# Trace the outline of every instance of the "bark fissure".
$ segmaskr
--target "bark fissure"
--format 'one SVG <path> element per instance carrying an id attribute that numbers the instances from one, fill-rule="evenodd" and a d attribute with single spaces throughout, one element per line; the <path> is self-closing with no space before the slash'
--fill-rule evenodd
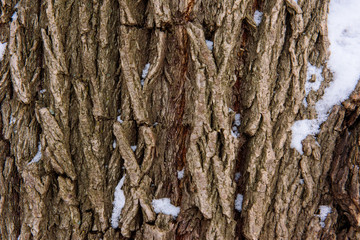
<path id="1" fill-rule="evenodd" d="M 1 239 L 10 239 L 174 239 L 357 239 L 360 221 L 359 178 L 359 85 L 347 101 L 332 109 L 318 134 L 302 141 L 303 155 L 291 148 L 293 122 L 297 120 L 317 118 L 315 104 L 323 96 L 333 77 L 327 65 L 329 43 L 327 35 L 327 16 L 330 1 L 296 0 L 230 0 L 220 1 L 126 0 L 60 1 L 2 0 L 0 4 L 0 40 L 7 43 L 0 65 L 0 120 L 0 193 Z M 308 64 L 322 68 L 323 81 L 317 91 L 305 92 Z M 122 190 L 126 200 L 115 228 L 112 215 L 115 189 L 124 176 Z M 154 211 L 152 200 L 169 197 L 171 204 L 181 209 L 177 217 Z M 319 217 L 319 206 L 329 206 L 332 211 L 323 222 Z M 239 193 L 244 201 L 235 203 Z"/>

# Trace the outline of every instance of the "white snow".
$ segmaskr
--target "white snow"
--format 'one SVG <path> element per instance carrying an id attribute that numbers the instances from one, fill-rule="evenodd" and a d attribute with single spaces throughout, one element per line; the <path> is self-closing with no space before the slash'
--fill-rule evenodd
<path id="1" fill-rule="evenodd" d="M 360 7 L 360 1 L 356 0 L 331 0 L 330 5 L 328 19 L 328 32 L 330 43 L 330 50 L 331 54 L 328 62 L 328 66 L 333 73 L 333 80 L 328 88 L 326 88 L 323 96 L 315 105 L 315 109 L 317 113 L 317 118 L 313 120 L 304 120 L 296 121 L 292 127 L 293 134 L 293 138 L 290 146 L 297 149 L 302 155 L 301 142 L 308 134 L 315 135 L 319 133 L 320 125 L 327 119 L 329 112 L 334 105 L 339 104 L 343 101 L 348 98 L 351 93 L 354 89 L 360 77 L 360 28 L 357 26 L 360 21 L 360 14 L 358 14 Z"/>
<path id="2" fill-rule="evenodd" d="M 292 136 L 291 147 L 296 149 L 300 154 L 303 154 L 302 145 L 301 141 L 305 139 L 307 135 L 314 135 L 318 133 L 319 131 L 319 125 L 317 119 L 312 120 L 307 119 L 303 120 L 295 121 L 292 127 Z"/>
<path id="3" fill-rule="evenodd" d="M 238 113 L 236 114 L 235 115 L 235 121 L 234 122 L 235 126 L 239 126 L 238 127 L 241 125 L 240 114 Z"/>
<path id="4" fill-rule="evenodd" d="M 354 89 L 360 77 L 360 27 L 359 29 L 360 16 L 359 12 L 360 8 L 360 1 L 356 0 L 332 0 L 330 3 L 330 7 L 328 19 L 328 30 L 330 42 L 330 49 L 331 53 L 328 64 L 334 75 L 334 80 L 326 90 L 322 99 L 316 103 L 316 109 L 319 115 L 320 121 L 325 121 L 327 116 L 327 112 L 335 105 L 340 103 L 349 97 L 349 96 Z"/>
<path id="5" fill-rule="evenodd" d="M 123 123 L 123 120 L 121 119 L 121 115 L 118 115 L 117 117 L 117 121 L 121 123 Z"/>
<path id="6" fill-rule="evenodd" d="M 178 171 L 177 172 L 177 177 L 179 180 L 183 178 L 184 176 L 184 167 L 182 170 Z"/>
<path id="7" fill-rule="evenodd" d="M 113 142 L 113 146 L 112 144 L 113 148 L 114 149 L 115 149 L 117 144 L 115 139 Z"/>
<path id="8" fill-rule="evenodd" d="M 147 63 L 144 67 L 143 71 L 142 69 L 142 74 L 141 78 L 140 82 L 141 80 L 141 82 L 142 87 L 144 84 L 144 80 L 146 77 L 148 73 L 150 65 L 150 63 Z"/>
<path id="9" fill-rule="evenodd" d="M 3 43 L 0 42 L 0 61 L 4 60 L 3 59 L 3 55 L 4 56 L 7 44 L 7 42 Z"/>
<path id="10" fill-rule="evenodd" d="M 302 186 L 304 183 L 304 179 L 300 179 L 299 182 Z"/>
<path id="11" fill-rule="evenodd" d="M 180 207 L 177 207 L 171 204 L 169 198 L 163 198 L 159 199 L 155 199 L 152 201 L 152 205 L 156 214 L 161 213 L 168 215 L 172 215 L 175 219 L 177 217 L 180 212 Z"/>
<path id="12" fill-rule="evenodd" d="M 307 103 L 306 99 L 311 90 L 316 91 L 319 89 L 323 80 L 322 71 L 323 71 L 323 67 L 318 68 L 309 63 L 308 62 L 307 71 L 307 76 L 305 84 L 305 96 L 303 100 L 303 104 L 306 108 L 307 107 Z M 314 83 L 310 81 L 314 75 L 315 79 Z"/>
<path id="13" fill-rule="evenodd" d="M 257 10 L 254 12 L 254 20 L 257 26 L 260 24 L 262 19 L 263 13 Z"/>
<path id="14" fill-rule="evenodd" d="M 17 13 L 18 3 L 14 6 L 15 11 L 12 16 L 11 19 L 12 17 L 12 22 L 16 20 L 18 16 L 17 17 Z"/>
<path id="15" fill-rule="evenodd" d="M 302 103 L 303 103 L 303 104 L 306 108 L 308 106 L 306 98 L 306 96 L 305 96 Z"/>
<path id="16" fill-rule="evenodd" d="M 18 16 L 16 11 L 15 11 L 11 18 L 12 18 L 12 22 L 16 20 Z"/>
<path id="17" fill-rule="evenodd" d="M 137 145 L 133 145 L 132 147 L 131 145 L 131 149 L 135 152 L 137 148 Z"/>
<path id="18" fill-rule="evenodd" d="M 307 71 L 307 77 L 305 85 L 305 89 L 306 95 L 307 96 L 311 90 L 317 91 L 320 87 L 321 83 L 323 80 L 323 78 L 321 74 L 323 70 L 323 68 L 322 67 L 318 68 L 317 67 L 312 65 L 309 63 L 308 62 Z M 315 82 L 310 82 L 310 78 L 311 79 L 314 74 L 316 79 Z"/>
<path id="19" fill-rule="evenodd" d="M 237 127 L 235 125 L 234 128 L 233 126 L 231 130 L 231 134 L 234 138 L 238 138 L 238 137 L 240 134 L 238 131 Z"/>
<path id="20" fill-rule="evenodd" d="M 235 200 L 235 209 L 239 211 L 240 212 L 242 211 L 243 195 L 241 194 L 237 194 L 237 196 Z"/>
<path id="21" fill-rule="evenodd" d="M 15 123 L 16 121 L 16 120 L 12 115 L 12 114 L 11 112 L 9 123 L 11 125 Z"/>
<path id="22" fill-rule="evenodd" d="M 124 175 L 119 182 L 115 189 L 113 206 L 114 206 L 111 218 L 111 224 L 114 229 L 118 228 L 121 212 L 125 204 L 125 200 L 126 200 L 124 193 L 124 192 L 122 189 L 123 184 L 125 179 L 125 175 Z"/>
<path id="23" fill-rule="evenodd" d="M 206 44 L 209 50 L 212 51 L 213 49 L 213 42 L 209 40 L 206 40 Z"/>
<path id="24" fill-rule="evenodd" d="M 141 75 L 142 79 L 145 79 L 148 73 L 149 67 L 150 67 L 150 63 L 147 63 L 144 67 L 144 69 L 142 71 L 142 77 Z"/>
<path id="25" fill-rule="evenodd" d="M 238 113 L 236 114 L 235 115 L 234 125 L 232 127 L 231 131 L 231 135 L 236 138 L 237 138 L 241 135 L 240 134 L 238 130 L 238 128 L 241 124 L 240 118 L 240 114 Z"/>
<path id="26" fill-rule="evenodd" d="M 42 155 L 41 150 L 41 144 L 39 141 L 38 147 L 38 151 L 31 161 L 28 163 L 28 165 L 32 163 L 36 163 L 37 162 L 41 159 Z"/>
<path id="27" fill-rule="evenodd" d="M 318 216 L 320 219 L 320 224 L 322 228 L 325 227 L 325 221 L 328 214 L 332 212 L 331 207 L 326 205 L 321 205 L 319 206 L 320 214 L 315 216 Z"/>
<path id="28" fill-rule="evenodd" d="M 40 90 L 41 95 L 42 94 L 46 92 L 46 89 L 41 89 L 43 90 Z"/>
<path id="29" fill-rule="evenodd" d="M 235 175 L 235 181 L 238 182 L 239 178 L 240 180 L 241 174 L 240 172 L 236 172 Z"/>
<path id="30" fill-rule="evenodd" d="M 150 63 L 147 63 L 142 71 L 142 78 L 145 79 L 148 73 L 149 67 L 150 67 Z"/>

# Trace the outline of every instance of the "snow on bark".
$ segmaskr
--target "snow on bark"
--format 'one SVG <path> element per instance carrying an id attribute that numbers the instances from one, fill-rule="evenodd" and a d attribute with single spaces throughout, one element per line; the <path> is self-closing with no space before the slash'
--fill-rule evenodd
<path id="1" fill-rule="evenodd" d="M 261 23 L 263 13 L 257 10 L 254 12 L 254 20 L 257 26 Z"/>
<path id="2" fill-rule="evenodd" d="M 0 42 L 0 61 L 4 60 L 3 59 L 3 55 L 4 56 L 7 44 L 7 42 L 3 43 Z"/>
<path id="3" fill-rule="evenodd" d="M 39 161 L 40 161 L 41 157 L 42 157 L 41 150 L 41 143 L 39 143 L 38 147 L 38 151 L 34 157 L 33 158 L 28 164 L 35 163 Z"/>
<path id="4" fill-rule="evenodd" d="M 180 212 L 180 207 L 177 207 L 171 204 L 169 198 L 163 198 L 159 199 L 155 199 L 152 201 L 152 205 L 154 209 L 155 213 L 159 214 L 160 213 L 171 215 L 175 218 L 177 217 Z"/>
<path id="5" fill-rule="evenodd" d="M 349 202 L 349 190 L 353 197 L 358 195 L 358 170 L 352 161 L 358 156 L 356 131 L 350 128 L 351 136 L 339 143 L 336 161 L 332 161 L 334 145 L 338 132 L 342 131 L 344 110 L 336 106 L 317 138 L 321 148 L 310 134 L 316 135 L 320 109 L 316 106 L 330 80 L 327 65 L 327 22 L 328 1 L 298 1 L 292 0 L 256 1 L 191 1 L 175 6 L 168 0 L 134 1 L 104 1 L 88 4 L 65 1 L 63 5 L 47 0 L 42 4 L 37 1 L 25 0 L 20 3 L 17 20 L 12 1 L 4 1 L 2 16 L 4 30 L 2 40 L 9 39 L 9 52 L 2 61 L 0 88 L 3 139 L 0 143 L 1 238 L 15 240 L 21 231 L 21 239 L 46 236 L 50 239 L 115 239 L 135 236 L 140 239 L 233 239 L 237 237 L 251 239 L 273 239 L 277 236 L 287 239 L 338 233 L 335 221 L 341 210 L 327 216 L 320 210 L 320 224 L 327 223 L 326 228 L 321 229 L 316 211 L 324 195 L 331 197 L 327 182 L 330 165 L 336 163 L 332 187 L 354 230 L 358 224 L 358 199 Z M 39 137 L 44 144 L 42 151 L 47 160 L 27 165 L 35 153 Z M 291 148 L 291 131 L 297 140 L 296 149 L 305 153 L 301 155 Z M 126 180 L 117 178 L 122 170 L 127 174 Z M 304 119 L 294 124 L 300 131 L 291 130 L 295 119 Z M 156 208 L 154 213 L 153 199 L 162 200 Z M 305 95 L 309 105 L 306 109 L 301 103 Z M 354 34 L 350 26 L 342 35 Z M 163 196 L 168 196 L 181 211 L 173 205 Z M 19 213 L 17 199 L 23 204 Z M 306 76 L 307 65 L 309 74 L 317 77 Z M 358 103 L 350 103 L 354 110 Z M 349 150 L 341 145 L 354 147 Z M 185 166 L 187 177 L 183 178 Z"/>
<path id="6" fill-rule="evenodd" d="M 209 50 L 212 51 L 213 49 L 213 42 L 209 40 L 206 40 L 206 44 Z"/>
<path id="7" fill-rule="evenodd" d="M 177 177 L 180 181 L 184 176 L 184 169 L 183 169 L 179 171 L 177 171 Z"/>
<path id="8" fill-rule="evenodd" d="M 111 219 L 111 224 L 113 228 L 118 228 L 119 224 L 119 221 L 122 210 L 125 204 L 126 199 L 124 193 L 124 192 L 122 189 L 124 182 L 125 178 L 125 174 L 120 180 L 118 184 L 115 189 L 113 205 L 113 209 Z"/>
<path id="9" fill-rule="evenodd" d="M 324 205 L 320 205 L 319 208 L 320 213 L 317 215 L 320 219 L 320 224 L 323 229 L 325 226 L 325 221 L 327 217 L 327 215 L 331 213 L 332 211 L 330 206 Z"/>
<path id="10" fill-rule="evenodd" d="M 235 200 L 235 209 L 240 212 L 242 211 L 243 197 L 243 195 L 241 194 L 237 194 L 237 196 Z"/>
<path id="11" fill-rule="evenodd" d="M 307 135 L 315 135 L 319 133 L 320 125 L 327 120 L 329 112 L 334 105 L 338 104 L 347 99 L 354 89 L 360 78 L 360 70 L 358 66 L 360 66 L 360 30 L 356 23 L 360 21 L 358 12 L 360 8 L 360 2 L 356 0 L 335 0 L 330 2 L 330 7 L 328 19 L 328 23 L 330 46 L 330 58 L 328 62 L 328 66 L 333 72 L 334 77 L 328 88 L 326 88 L 324 94 L 320 100 L 316 102 L 315 106 L 317 117 L 312 120 L 302 120 L 296 121 L 292 127 L 293 135 L 291 146 L 297 150 L 300 154 L 303 154 L 301 142 L 305 139 Z M 322 80 L 321 69 L 308 64 L 307 80 L 311 79 L 311 75 L 316 75 L 316 81 L 312 83 L 307 81 L 305 85 L 306 96 L 311 89 L 316 91 L 320 86 Z"/>

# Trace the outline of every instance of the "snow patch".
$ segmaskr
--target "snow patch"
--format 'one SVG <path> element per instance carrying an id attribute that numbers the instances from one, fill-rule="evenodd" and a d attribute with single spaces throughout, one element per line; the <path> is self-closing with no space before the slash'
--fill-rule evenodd
<path id="1" fill-rule="evenodd" d="M 125 175 L 124 175 L 119 182 L 115 189 L 113 206 L 114 206 L 111 218 L 111 224 L 114 229 L 118 228 L 121 212 L 125 204 L 125 200 L 126 200 L 124 193 L 124 192 L 122 189 L 123 184 L 125 179 Z"/>
<path id="2" fill-rule="evenodd" d="M 293 135 L 291 146 L 297 150 L 302 154 L 301 145 L 301 141 L 309 134 L 314 135 L 319 133 L 320 125 L 325 122 L 331 109 L 334 105 L 338 104 L 347 99 L 354 89 L 360 77 L 360 28 L 357 26 L 360 21 L 360 14 L 358 14 L 360 7 L 360 1 L 356 0 L 332 0 L 330 3 L 328 19 L 328 32 L 330 43 L 330 49 L 331 54 L 328 63 L 328 67 L 333 71 L 333 80 L 328 88 L 326 88 L 323 96 L 315 105 L 315 109 L 317 113 L 317 119 L 311 120 L 304 120 L 296 121 L 292 127 Z"/>
<path id="3" fill-rule="evenodd" d="M 236 172 L 235 175 L 235 181 L 238 182 L 241 176 L 241 173 L 240 172 Z"/>
<path id="4" fill-rule="evenodd" d="M 212 51 L 213 49 L 213 42 L 209 40 L 206 40 L 206 44 L 209 50 Z"/>
<path id="5" fill-rule="evenodd" d="M 144 84 L 144 80 L 148 74 L 149 69 L 150 65 L 150 63 L 147 63 L 144 67 L 143 71 L 142 69 L 141 83 L 142 87 Z"/>
<path id="6" fill-rule="evenodd" d="M 321 205 L 319 206 L 320 214 L 316 215 L 317 216 L 320 218 L 320 224 L 323 229 L 325 226 L 325 221 L 327 217 L 328 214 L 332 212 L 331 207 L 326 205 Z"/>
<path id="7" fill-rule="evenodd" d="M 291 129 L 292 129 L 292 135 L 291 148 L 295 148 L 300 154 L 303 154 L 302 146 L 301 142 L 305 139 L 307 135 L 314 135 L 318 133 L 319 131 L 319 125 L 317 119 L 313 120 L 306 119 L 304 120 L 295 121 Z"/>
<path id="8" fill-rule="evenodd" d="M 237 196 L 235 200 L 235 209 L 240 212 L 242 211 L 243 195 L 241 194 L 237 194 Z"/>
<path id="9" fill-rule="evenodd" d="M 4 56 L 7 44 L 7 42 L 3 43 L 0 42 L 0 61 L 4 60 L 3 59 L 3 55 Z"/>
<path id="10" fill-rule="evenodd" d="M 144 69 L 142 71 L 142 78 L 145 79 L 148 73 L 150 65 L 150 63 L 147 63 L 144 67 Z"/>
<path id="11" fill-rule="evenodd" d="M 16 11 L 15 11 L 11 18 L 13 19 L 11 20 L 12 22 L 17 20 L 17 18 L 18 16 Z"/>
<path id="12" fill-rule="evenodd" d="M 303 104 L 306 108 L 308 106 L 307 103 L 307 97 L 311 90 L 316 91 L 319 89 L 323 80 L 322 71 L 323 71 L 323 67 L 318 68 L 309 63 L 308 62 L 307 71 L 307 76 L 305 84 L 305 96 L 303 100 Z M 314 77 L 315 81 L 312 81 Z"/>
<path id="13" fill-rule="evenodd" d="M 14 7 L 15 10 L 11 18 L 13 19 L 11 20 L 12 22 L 16 20 L 18 16 L 17 14 L 18 4 L 18 2 Z"/>
<path id="14" fill-rule="evenodd" d="M 241 117 L 239 113 L 237 113 L 236 115 L 235 113 L 235 118 L 234 125 L 238 127 L 242 124 L 241 123 L 240 117 Z"/>
<path id="15" fill-rule="evenodd" d="M 241 135 L 240 134 L 238 130 L 238 128 L 241 124 L 241 122 L 240 117 L 241 117 L 239 113 L 235 114 L 234 126 L 233 124 L 231 131 L 231 135 L 236 138 L 237 138 Z"/>
<path id="16" fill-rule="evenodd" d="M 254 12 L 254 20 L 257 26 L 260 24 L 262 19 L 263 13 L 257 10 Z"/>
<path id="17" fill-rule="evenodd" d="M 323 68 L 322 67 L 318 68 L 317 67 L 312 65 L 309 63 L 308 62 L 307 71 L 307 77 L 305 85 L 305 89 L 306 95 L 307 96 L 311 90 L 316 91 L 320 88 L 321 83 L 323 80 L 323 78 L 321 74 L 323 70 Z M 315 81 L 313 82 L 311 82 L 311 80 L 314 75 L 315 77 Z"/>
<path id="18" fill-rule="evenodd" d="M 299 181 L 300 185 L 303 185 L 304 183 L 304 179 L 300 179 Z"/>
<path id="19" fill-rule="evenodd" d="M 11 125 L 15 123 L 16 121 L 16 120 L 12 115 L 12 114 L 11 112 L 9 123 Z"/>
<path id="20" fill-rule="evenodd" d="M 152 201 L 152 205 L 154 209 L 155 213 L 159 214 L 160 213 L 166 214 L 167 215 L 171 215 L 175 218 L 177 217 L 180 212 L 180 207 L 177 207 L 175 206 L 170 203 L 170 198 L 162 198 L 160 199 L 155 199 Z"/>
<path id="21" fill-rule="evenodd" d="M 360 14 L 358 14 L 360 7 L 360 1 L 356 0 L 331 0 L 328 19 L 328 28 L 330 44 L 330 50 L 331 54 L 328 63 L 328 65 L 334 74 L 334 80 L 326 90 L 321 100 L 316 103 L 316 109 L 318 113 L 320 121 L 325 121 L 327 117 L 327 113 L 334 105 L 339 104 L 343 101 L 348 98 L 351 93 L 354 89 L 360 77 L 360 29 L 358 25 L 360 21 Z"/>
<path id="22" fill-rule="evenodd" d="M 135 152 L 137 148 L 137 145 L 133 145 L 132 147 L 131 145 L 131 149 Z"/>
<path id="23" fill-rule="evenodd" d="M 38 150 L 38 151 L 34 157 L 28 164 L 28 165 L 32 163 L 36 163 L 36 162 L 40 161 L 41 157 L 42 157 L 41 148 L 41 144 L 39 141 Z"/>
<path id="24" fill-rule="evenodd" d="M 117 121 L 121 123 L 123 123 L 123 120 L 121 119 L 121 115 L 118 115 L 117 117 Z"/>
<path id="25" fill-rule="evenodd" d="M 43 89 L 39 91 L 41 94 L 45 93 L 46 91 L 46 89 Z"/>
<path id="26" fill-rule="evenodd" d="M 184 176 L 184 168 L 182 170 L 178 171 L 177 172 L 177 177 L 180 181 Z"/>
<path id="27" fill-rule="evenodd" d="M 305 96 L 302 102 L 305 107 L 307 107 L 308 106 L 307 101 L 307 97 Z"/>
<path id="28" fill-rule="evenodd" d="M 233 126 L 231 130 L 231 134 L 234 138 L 238 138 L 239 135 L 240 137 L 240 132 L 239 134 L 238 130 L 236 126 Z"/>
<path id="29" fill-rule="evenodd" d="M 117 145 L 116 140 L 114 140 L 113 143 L 112 147 L 113 145 L 113 149 L 115 149 Z"/>

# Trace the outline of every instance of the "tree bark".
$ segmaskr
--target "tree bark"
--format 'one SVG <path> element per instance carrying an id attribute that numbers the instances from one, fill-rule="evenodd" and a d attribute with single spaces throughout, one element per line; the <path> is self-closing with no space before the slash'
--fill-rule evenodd
<path id="1" fill-rule="evenodd" d="M 1 137 L 0 142 L 0 234 L 2 239 L 239 239 L 360 239 L 360 182 L 359 177 L 360 155 L 360 83 L 348 100 L 333 108 L 317 136 L 308 136 L 303 142 L 303 154 L 290 147 L 292 135 L 291 128 L 295 120 L 316 118 L 315 104 L 332 80 L 332 74 L 325 64 L 329 57 L 327 27 L 329 0 L 218 0 L 184 1 L 160 0 L 117 0 L 67 1 L 1 0 L 0 40 L 7 43 L 4 57 L 0 64 Z M 307 108 L 303 104 L 308 63 L 323 67 L 324 81 L 318 91 L 312 91 L 307 97 Z M 111 223 L 115 188 L 124 176 L 123 189 L 126 200 L 116 229 Z M 173 205 L 181 208 L 177 217 L 155 212 L 152 200 L 169 197 Z M 331 212 L 322 224 L 318 215 L 320 205 L 331 206 Z M 242 211 L 235 210 L 235 198 L 243 194 Z M 253 20 L 255 10 L 263 13 L 260 25 Z M 177 178 L 180 170 L 184 170 L 184 178 Z M 149 67 L 147 75 L 142 69 Z"/>

